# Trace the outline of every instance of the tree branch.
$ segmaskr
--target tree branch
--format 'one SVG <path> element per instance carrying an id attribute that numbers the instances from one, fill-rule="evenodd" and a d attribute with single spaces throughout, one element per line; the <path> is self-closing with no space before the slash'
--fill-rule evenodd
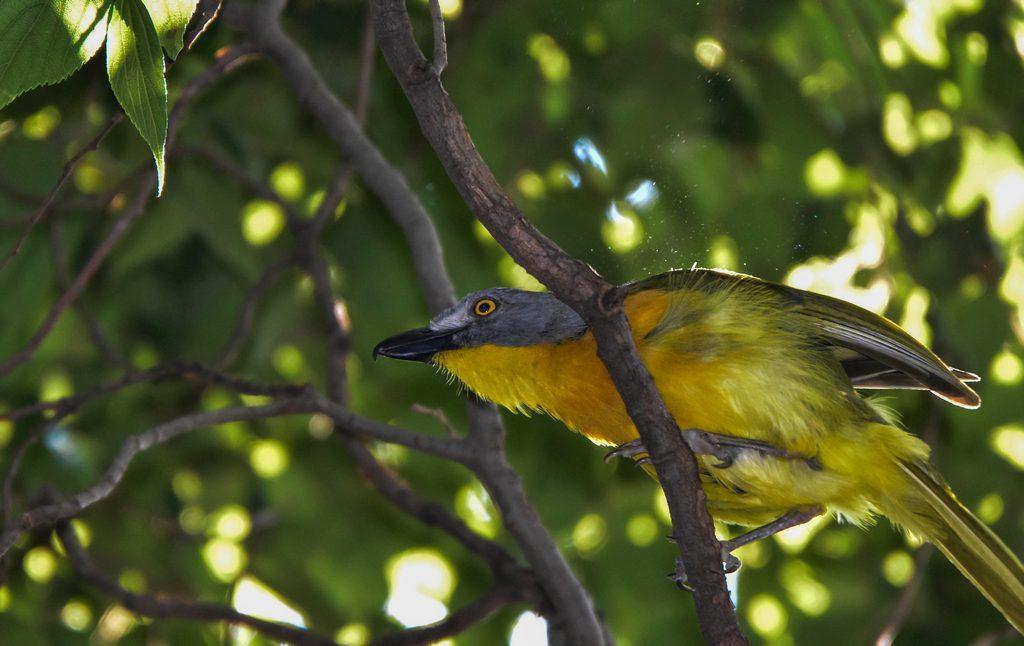
<path id="1" fill-rule="evenodd" d="M 447 52 L 447 45 L 444 18 L 443 14 L 441 10 L 439 0 L 429 0 L 429 8 L 432 22 L 433 36 L 433 44 L 434 50 L 432 64 L 433 71 L 439 78 L 447 66 L 448 61 Z"/>
<path id="2" fill-rule="evenodd" d="M 35 508 L 23 514 L 12 527 L 6 527 L 0 538 L 0 558 L 6 554 L 22 534 L 38 527 L 52 525 L 58 521 L 68 519 L 108 497 L 120 482 L 135 456 L 148 449 L 195 430 L 225 423 L 312 412 L 318 410 L 307 397 L 280 400 L 261 406 L 227 408 L 184 416 L 159 425 L 141 434 L 130 437 L 125 441 L 105 473 L 96 484 L 65 501 Z"/>
<path id="3" fill-rule="evenodd" d="M 156 173 L 151 167 L 142 177 L 135 197 L 111 228 L 106 236 L 93 252 L 83 268 L 49 311 L 43 322 L 23 348 L 0 363 L 0 380 L 32 357 L 52 330 L 62 313 L 75 301 L 115 247 L 126 234 L 135 220 L 141 217 L 156 184 Z M 182 91 L 169 116 L 168 126 L 167 149 L 171 151 L 177 129 L 186 109 L 199 92 L 221 78 L 238 64 L 248 58 L 249 50 L 243 46 L 228 51 L 204 72 L 189 81 Z"/>
<path id="4" fill-rule="evenodd" d="M 694 599 L 702 634 L 710 643 L 745 644 L 725 582 L 720 548 L 700 485 L 695 459 L 683 442 L 676 423 L 666 409 L 650 374 L 638 357 L 629 325 L 622 310 L 623 293 L 600 278 L 590 267 L 566 254 L 552 241 L 534 228 L 507 196 L 476 149 L 458 111 L 415 42 L 404 0 L 374 0 L 373 7 L 378 39 L 387 62 L 403 88 L 424 133 L 463 198 L 480 221 L 514 259 L 584 317 L 597 342 L 599 354 L 648 450 L 669 502 L 675 536 L 679 537 L 681 557 L 694 587 Z"/>
<path id="5" fill-rule="evenodd" d="M 237 1 L 227 3 L 222 12 L 224 20 L 230 25 L 246 32 L 255 46 L 278 66 L 298 99 L 321 124 L 371 192 L 379 198 L 402 229 L 414 258 L 419 283 L 432 312 L 442 309 L 454 301 L 454 293 L 446 276 L 440 242 L 427 213 L 402 175 L 389 164 L 377 148 L 363 133 L 354 115 L 332 92 L 317 72 L 306 53 L 283 32 L 277 19 L 281 2 L 273 0 L 265 5 L 251 6 Z"/>
<path id="6" fill-rule="evenodd" d="M 266 620 L 242 613 L 229 606 L 218 604 L 175 599 L 134 593 L 124 588 L 113 578 L 100 569 L 91 559 L 79 541 L 70 522 L 63 521 L 57 524 L 57 535 L 76 574 L 88 584 L 115 600 L 129 610 L 144 617 L 168 619 L 183 619 L 210 622 L 221 622 L 248 627 L 270 639 L 303 646 L 337 646 L 335 641 L 304 628 L 300 628 Z"/>
<path id="7" fill-rule="evenodd" d="M 95 150 L 111 130 L 123 120 L 124 115 L 122 111 L 117 111 L 98 132 L 95 136 L 79 149 L 66 163 L 50 191 L 28 221 L 27 225 L 11 249 L 0 262 L 0 271 L 3 271 L 20 251 L 32 230 L 50 211 L 58 195 L 78 165 L 85 157 L 89 153 Z"/>
<path id="8" fill-rule="evenodd" d="M 450 614 L 443 620 L 431 625 L 392 633 L 372 640 L 369 646 L 399 646 L 436 643 L 446 638 L 460 634 L 472 626 L 483 621 L 510 603 L 523 600 L 520 592 L 512 586 L 500 584 L 493 587 L 471 603 Z"/>
<path id="9" fill-rule="evenodd" d="M 249 289 L 244 297 L 235 327 L 217 364 L 221 368 L 227 368 L 234 364 L 237 360 L 243 345 L 252 328 L 257 304 L 259 300 L 287 270 L 294 266 L 296 259 L 293 254 L 287 254 L 270 264 L 253 286 Z"/>
<path id="10" fill-rule="evenodd" d="M 454 302 L 454 290 L 445 270 L 440 242 L 428 214 L 401 174 L 388 164 L 374 144 L 363 134 L 351 112 L 329 89 L 303 50 L 284 34 L 277 19 L 281 4 L 280 0 L 270 0 L 255 7 L 237 2 L 225 5 L 224 18 L 229 25 L 247 32 L 255 46 L 277 64 L 299 100 L 320 122 L 366 185 L 381 201 L 403 232 L 412 255 L 419 284 L 431 312 L 439 312 Z M 472 436 L 488 436 L 491 449 L 499 453 L 489 465 L 489 471 L 476 471 L 491 493 L 504 518 L 513 520 L 507 526 L 529 561 L 534 574 L 557 613 L 557 619 L 579 643 L 603 643 L 604 633 L 588 595 L 574 575 L 526 497 L 522 484 L 503 456 L 504 431 L 494 405 L 471 401 L 467 405 Z M 386 495 L 397 482 L 375 461 L 364 460 L 366 449 L 353 442 L 347 442 L 363 473 Z"/>

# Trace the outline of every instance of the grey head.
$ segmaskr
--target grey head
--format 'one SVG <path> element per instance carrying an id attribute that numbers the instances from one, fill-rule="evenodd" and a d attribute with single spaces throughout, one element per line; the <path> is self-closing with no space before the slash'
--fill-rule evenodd
<path id="1" fill-rule="evenodd" d="M 558 343 L 581 336 L 586 330 L 586 325 L 577 313 L 548 293 L 497 287 L 471 293 L 432 319 L 428 326 L 393 336 L 381 342 L 374 350 L 374 357 L 381 355 L 405 360 L 428 361 L 438 352 L 485 345 L 520 346 Z"/>

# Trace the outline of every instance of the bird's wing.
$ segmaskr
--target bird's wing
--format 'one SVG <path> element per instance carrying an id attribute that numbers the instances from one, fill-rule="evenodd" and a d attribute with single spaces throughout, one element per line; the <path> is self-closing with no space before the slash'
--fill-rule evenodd
<path id="1" fill-rule="evenodd" d="M 713 292 L 743 288 L 770 290 L 780 297 L 782 306 L 791 308 L 806 319 L 822 344 L 830 348 L 856 388 L 873 389 L 915 389 L 928 390 L 939 397 L 964 408 L 977 408 L 981 399 L 967 383 L 980 380 L 977 375 L 947 366 L 940 358 L 898 326 L 881 316 L 840 299 L 765 281 L 746 275 L 710 269 L 693 268 L 689 270 L 676 270 L 627 284 L 627 293 L 648 290 L 666 290 L 687 289 Z"/>

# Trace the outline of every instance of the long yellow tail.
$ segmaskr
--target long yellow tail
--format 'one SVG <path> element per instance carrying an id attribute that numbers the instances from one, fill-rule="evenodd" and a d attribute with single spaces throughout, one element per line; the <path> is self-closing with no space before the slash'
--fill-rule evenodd
<path id="1" fill-rule="evenodd" d="M 913 512 L 911 519 L 906 511 L 889 516 L 936 545 L 957 568 L 1004 616 L 1017 631 L 1024 634 L 1024 567 L 1014 553 L 982 522 L 962 505 L 932 466 L 924 462 L 897 461 L 898 466 L 908 479 Z"/>

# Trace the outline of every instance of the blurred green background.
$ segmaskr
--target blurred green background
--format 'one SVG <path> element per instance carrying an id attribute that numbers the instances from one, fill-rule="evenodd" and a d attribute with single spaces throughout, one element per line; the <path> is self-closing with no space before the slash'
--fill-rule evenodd
<path id="1" fill-rule="evenodd" d="M 1004 0 L 836 0 L 781 2 L 633 0 L 445 0 L 450 60 L 444 80 L 486 160 L 536 226 L 612 280 L 623 281 L 695 263 L 732 269 L 845 298 L 891 317 L 958 366 L 981 373 L 982 410 L 937 409 L 936 460 L 958 494 L 1018 552 L 1024 552 L 1024 163 L 1023 2 Z M 77 520 L 95 558 L 130 588 L 277 608 L 350 645 L 401 627 L 435 621 L 488 589 L 489 573 L 479 560 L 388 506 L 360 481 L 323 421 L 291 419 L 200 431 L 139 456 L 116 493 Z M 83 296 L 119 349 L 140 368 L 175 357 L 215 362 L 230 336 L 244 294 L 270 262 L 293 249 L 278 206 L 258 200 L 193 156 L 171 156 L 165 186 Z M 546 524 L 591 593 L 621 645 L 673 643 L 698 640 L 691 602 L 665 578 L 675 554 L 656 484 L 626 463 L 603 464 L 601 451 L 547 419 L 507 416 L 509 452 Z M 883 522 L 867 531 L 827 521 L 746 548 L 736 587 L 740 615 L 754 643 L 872 643 L 915 571 L 914 546 Z M 351 392 L 357 411 L 428 433 L 442 433 L 435 420 L 409 410 L 414 403 L 443 408 L 457 425 L 464 426 L 457 391 L 426 366 L 369 360 L 376 341 L 428 319 L 402 238 L 380 203 L 356 181 L 323 240 L 336 288 L 352 319 Z M 234 73 L 198 100 L 180 129 L 179 141 L 219 150 L 308 212 L 337 168 L 337 153 L 271 65 L 259 61 Z M 0 590 L 0 642 L 14 644 L 246 643 L 252 636 L 192 623 L 139 620 L 78 582 L 48 532 L 37 532 L 19 546 L 9 581 Z M 0 113 L 0 249 L 14 243 L 24 217 L 51 187 L 67 155 L 89 138 L 116 108 L 97 60 L 63 84 L 28 93 Z M 497 284 L 536 285 L 473 220 L 420 133 L 403 95 L 378 55 L 367 130 L 434 215 L 459 293 Z M 43 482 L 74 491 L 94 483 L 126 436 L 190 411 L 238 402 L 221 389 L 165 383 L 135 387 L 87 406 L 29 452 L 16 487 L 18 509 Z M 324 382 L 324 335 L 308 281 L 294 270 L 280 279 L 257 309 L 254 331 L 234 371 L 257 379 Z M 904 643 L 969 643 L 980 638 L 1005 638 L 1002 618 L 946 561 L 934 557 L 901 637 Z M 2 382 L 0 405 L 9 408 L 82 390 L 119 373 L 95 352 L 80 319 L 69 311 L 34 359 Z M 284 22 L 337 93 L 354 98 L 364 7 L 359 1 L 290 2 Z M 0 277 L 0 357 L 22 347 L 59 294 L 45 224 Z M 485 493 L 465 469 L 395 447 L 377 446 L 375 452 L 422 493 L 446 502 L 477 531 L 511 546 Z M 152 160 L 137 133 L 123 124 L 78 168 L 69 200 L 101 194 Z M 80 267 L 132 192 L 131 180 L 109 207 L 73 208 L 55 214 L 72 267 Z M 538 644 L 544 625 L 513 606 L 454 640 L 457 644 Z M 169 74 L 171 98 L 239 34 L 217 25 Z M 916 432 L 927 426 L 934 407 L 924 394 L 885 396 Z M 0 424 L 0 457 L 6 470 L 12 447 L 38 420 Z M 425 2 L 409 3 L 423 43 L 430 45 Z"/>

